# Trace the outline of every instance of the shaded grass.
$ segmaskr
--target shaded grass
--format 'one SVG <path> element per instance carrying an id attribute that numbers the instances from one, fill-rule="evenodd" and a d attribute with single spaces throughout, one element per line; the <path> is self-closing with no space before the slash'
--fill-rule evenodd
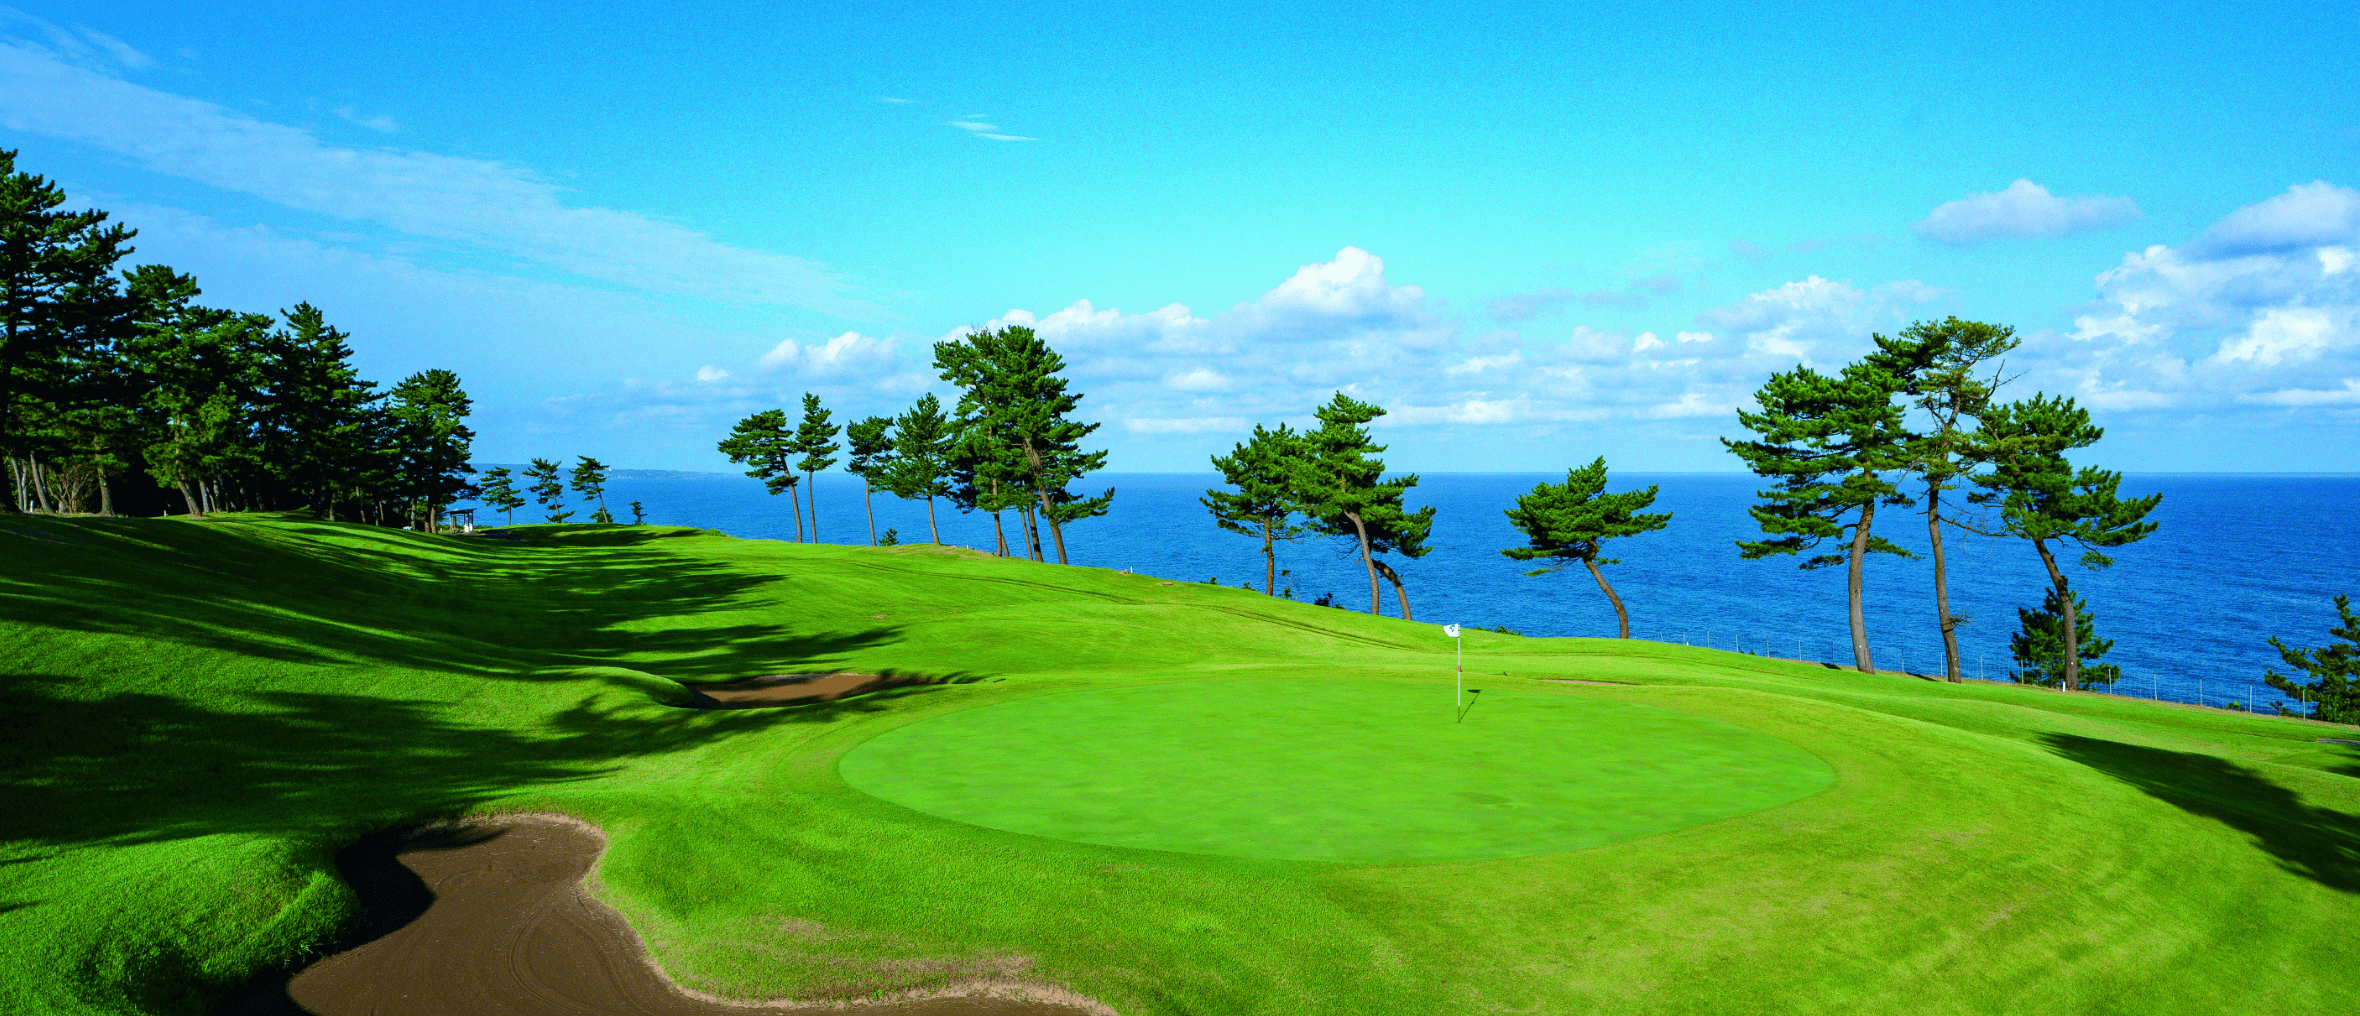
<path id="1" fill-rule="evenodd" d="M 2334 963 L 2360 914 L 2360 764 L 2313 740 L 2338 728 L 2097 697 L 1863 675 L 1674 645 L 1468 634 L 1470 676 L 1511 695 L 1670 709 L 1786 739 L 1834 771 L 1833 787 L 1784 805 L 1583 850 L 1432 864 L 1332 864 L 1122 849 L 987 829 L 909 810 L 850 788 L 836 764 L 869 738 L 967 709 L 1064 692 L 1217 678 L 1449 682 L 1448 644 L 1427 627 L 1151 577 L 1005 561 L 947 549 L 799 546 L 648 527 L 527 527 L 518 542 L 460 540 L 286 518 L 0 521 L 0 1012 L 194 1012 L 224 984 L 323 943 L 354 916 L 331 855 L 372 828 L 487 809 L 561 809 L 601 824 L 612 843 L 597 884 L 684 983 L 741 996 L 861 993 L 928 984 L 944 970 L 1015 970 L 1068 983 L 1129 1013 L 1830 1012 L 2308 1012 L 2360 993 L 2360 971 Z M 789 710 L 683 710 L 679 683 L 826 669 L 963 678 Z"/>

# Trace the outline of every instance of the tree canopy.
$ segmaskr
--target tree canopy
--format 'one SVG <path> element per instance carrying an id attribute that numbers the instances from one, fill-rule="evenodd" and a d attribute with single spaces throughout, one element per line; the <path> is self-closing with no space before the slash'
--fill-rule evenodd
<path id="1" fill-rule="evenodd" d="M 1657 496 L 1658 486 L 1620 493 L 1606 493 L 1607 465 L 1603 455 L 1586 466 L 1569 470 L 1564 483 L 1541 483 L 1505 511 L 1509 520 L 1527 539 L 1527 546 L 1505 548 L 1500 553 L 1514 560 L 1553 562 L 1525 574 L 1535 576 L 1560 570 L 1577 562 L 1585 566 L 1616 610 L 1620 638 L 1630 638 L 1628 611 L 1597 566 L 1619 562 L 1601 556 L 1602 543 L 1608 539 L 1640 535 L 1667 527 L 1672 513 L 1645 513 Z"/>
<path id="2" fill-rule="evenodd" d="M 1211 456 L 1211 463 L 1234 490 L 1208 489 L 1200 500 L 1222 530 L 1261 538 L 1266 568 L 1266 595 L 1276 595 L 1275 543 L 1300 537 L 1305 530 L 1292 522 L 1297 500 L 1291 484 L 1295 457 L 1301 453 L 1302 436 L 1283 423 L 1273 430 L 1257 424 L 1248 440 L 1237 444 L 1230 454 Z"/>

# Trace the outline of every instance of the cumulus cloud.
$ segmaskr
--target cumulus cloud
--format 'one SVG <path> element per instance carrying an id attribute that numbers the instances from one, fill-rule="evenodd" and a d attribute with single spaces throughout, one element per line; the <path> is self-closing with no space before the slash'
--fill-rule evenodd
<path id="1" fill-rule="evenodd" d="M 2002 191 L 1976 193 L 1936 206 L 1928 216 L 1911 227 L 1916 234 L 1935 242 L 1954 245 L 1972 244 L 1991 239 L 2041 237 L 2112 226 L 2142 217 L 2136 203 L 2128 197 L 2093 195 L 2060 197 L 2028 179 L 2019 178 Z"/>
<path id="2" fill-rule="evenodd" d="M 596 280 L 651 291 L 743 303 L 797 305 L 857 319 L 883 317 L 881 309 L 846 296 L 848 286 L 838 273 L 814 261 L 723 244 L 684 226 L 639 213 L 571 203 L 567 191 L 522 168 L 497 162 L 416 151 L 366 150 L 328 145 L 304 129 L 262 120 L 217 105 L 140 86 L 114 76 L 53 36 L 48 44 L 0 37 L 0 123 L 9 129 L 94 146 L 160 172 L 298 209 L 373 224 L 415 237 L 454 242 Z"/>
<path id="3" fill-rule="evenodd" d="M 2100 298 L 2075 318 L 2071 346 L 2052 367 L 2061 381 L 2101 404 L 2130 408 L 2261 406 L 2295 407 L 2348 405 L 2345 395 L 2360 370 L 2360 191 L 2316 181 L 2231 212 L 2183 247 L 2157 245 L 2124 255 L 2121 263 L 2095 277 Z"/>

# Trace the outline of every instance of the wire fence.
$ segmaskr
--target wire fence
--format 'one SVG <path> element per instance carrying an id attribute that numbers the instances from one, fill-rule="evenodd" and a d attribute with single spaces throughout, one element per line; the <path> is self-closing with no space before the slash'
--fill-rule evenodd
<path id="1" fill-rule="evenodd" d="M 2136 675 L 2125 670 L 2119 680 L 2105 684 L 2084 684 L 2083 692 L 2264 714 L 2309 715 L 2309 705 L 2291 699 L 2259 678 L 2240 678 L 2167 676 L 2153 671 Z M 1830 638 L 1798 634 L 1764 635 L 1737 625 L 1721 626 L 1684 626 L 1658 632 L 1661 641 L 1846 668 L 1855 666 L 1850 637 Z M 1914 654 L 1897 641 L 1871 639 L 1872 665 L 1877 671 L 1946 679 L 1948 669 L 1945 655 L 1939 648 Z M 1961 651 L 1960 669 L 1962 679 L 2015 684 L 2013 654 L 1976 649 Z"/>

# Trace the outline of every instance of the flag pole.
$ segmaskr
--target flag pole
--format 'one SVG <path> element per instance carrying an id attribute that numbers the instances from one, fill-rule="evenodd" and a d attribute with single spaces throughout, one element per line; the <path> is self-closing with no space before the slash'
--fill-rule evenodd
<path id="1" fill-rule="evenodd" d="M 1456 690 L 1454 700 L 1454 710 L 1463 714 L 1464 706 L 1464 646 L 1459 624 L 1455 624 L 1444 625 L 1444 633 L 1457 644 Z"/>

